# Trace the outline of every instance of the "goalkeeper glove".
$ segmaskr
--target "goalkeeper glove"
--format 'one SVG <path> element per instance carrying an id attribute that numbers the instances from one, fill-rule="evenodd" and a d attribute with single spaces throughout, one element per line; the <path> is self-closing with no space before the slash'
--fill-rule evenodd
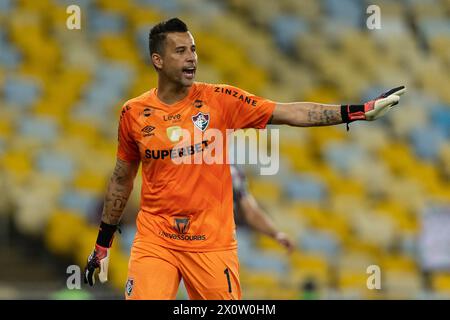
<path id="1" fill-rule="evenodd" d="M 358 120 L 363 120 L 372 121 L 382 116 L 390 110 L 394 106 L 398 104 L 400 97 L 406 90 L 405 86 L 401 86 L 392 89 L 382 94 L 373 100 L 367 102 L 363 105 L 341 105 L 341 114 L 343 122 L 347 124 L 347 131 L 348 129 L 348 123 Z"/>
<path id="2" fill-rule="evenodd" d="M 109 250 L 112 244 L 114 234 L 117 229 L 117 225 L 113 225 L 107 224 L 102 221 L 94 250 L 92 252 L 88 258 L 87 264 L 85 268 L 84 277 L 84 282 L 89 284 L 92 287 L 95 283 L 95 270 L 99 268 L 99 272 L 98 276 L 101 283 L 107 282 L 108 278 Z"/>

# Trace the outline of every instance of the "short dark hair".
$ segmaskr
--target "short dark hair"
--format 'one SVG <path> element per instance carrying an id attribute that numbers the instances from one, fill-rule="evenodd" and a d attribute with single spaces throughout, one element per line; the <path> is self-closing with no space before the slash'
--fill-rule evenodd
<path id="1" fill-rule="evenodd" d="M 156 25 L 152 27 L 149 33 L 149 43 L 150 57 L 153 53 L 157 53 L 161 54 L 163 50 L 164 46 L 164 41 L 166 38 L 166 34 L 172 32 L 187 32 L 188 30 L 187 26 L 184 22 L 177 18 L 171 18 L 171 19 L 161 22 Z"/>

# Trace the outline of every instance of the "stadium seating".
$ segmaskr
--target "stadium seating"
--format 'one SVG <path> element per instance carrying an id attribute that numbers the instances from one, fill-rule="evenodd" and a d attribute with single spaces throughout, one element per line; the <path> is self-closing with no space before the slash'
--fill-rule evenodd
<path id="1" fill-rule="evenodd" d="M 404 83 L 410 89 L 401 105 L 406 114 L 394 109 L 386 118 L 374 123 L 352 123 L 348 133 L 343 126 L 326 128 L 281 128 L 280 155 L 283 166 L 276 177 L 257 176 L 252 168 L 248 169 L 250 189 L 281 228 L 289 233 L 298 246 L 296 254 L 289 258 L 272 239 L 260 235 L 256 236 L 243 229 L 238 232 L 242 284 L 246 298 L 304 299 L 307 286 L 316 286 L 316 298 L 348 298 L 365 299 L 392 298 L 449 297 L 450 277 L 446 272 L 432 272 L 430 290 L 426 286 L 420 263 L 418 242 L 424 208 L 434 201 L 450 202 L 450 26 L 448 1 L 380 1 L 383 13 L 383 29 L 370 31 L 365 24 L 367 1 L 348 0 L 296 1 L 238 1 L 137 0 L 131 1 L 92 0 L 78 1 L 82 11 L 82 30 L 67 30 L 65 9 L 72 1 L 0 1 L 0 180 L 6 181 L 15 207 L 14 220 L 21 233 L 44 236 L 49 251 L 72 259 L 82 265 L 92 248 L 97 230 L 92 218 L 114 163 L 118 111 L 123 102 L 156 85 L 156 77 L 148 60 L 148 29 L 163 18 L 178 15 L 188 22 L 196 39 L 199 57 L 198 80 L 233 84 L 253 93 L 284 102 L 298 100 L 331 103 L 360 101 L 373 98 L 384 90 Z M 131 224 L 112 254 L 110 282 L 120 294 L 125 282 L 129 250 L 134 228 Z M 368 291 L 366 267 L 374 264 L 380 266 L 383 273 L 383 292 Z"/>

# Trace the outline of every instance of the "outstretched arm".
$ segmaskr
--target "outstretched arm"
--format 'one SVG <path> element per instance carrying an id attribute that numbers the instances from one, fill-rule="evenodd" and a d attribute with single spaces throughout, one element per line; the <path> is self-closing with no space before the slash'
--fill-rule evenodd
<path id="1" fill-rule="evenodd" d="M 390 110 L 394 106 L 399 103 L 400 97 L 406 90 L 404 86 L 400 86 L 392 89 L 382 94 L 376 98 L 363 104 L 355 105 L 333 105 L 308 102 L 277 103 L 273 112 L 270 124 L 285 124 L 293 126 L 305 127 L 316 126 L 325 126 L 343 123 L 349 123 L 358 120 L 364 120 L 371 121 L 380 117 Z"/>
<path id="2" fill-rule="evenodd" d="M 332 105 L 309 102 L 294 102 L 292 103 L 277 103 L 272 116 L 271 124 L 285 124 L 293 126 L 305 127 L 314 126 L 323 126 L 343 123 L 341 112 L 341 105 Z"/>

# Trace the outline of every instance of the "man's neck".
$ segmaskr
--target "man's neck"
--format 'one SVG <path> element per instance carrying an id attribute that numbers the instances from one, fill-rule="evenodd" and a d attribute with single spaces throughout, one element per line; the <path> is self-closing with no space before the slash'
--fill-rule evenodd
<path id="1" fill-rule="evenodd" d="M 166 104 L 170 105 L 182 100 L 188 95 L 191 87 L 182 86 L 174 85 L 173 83 L 169 83 L 162 81 L 158 81 L 158 85 L 157 94 L 158 99 Z"/>

